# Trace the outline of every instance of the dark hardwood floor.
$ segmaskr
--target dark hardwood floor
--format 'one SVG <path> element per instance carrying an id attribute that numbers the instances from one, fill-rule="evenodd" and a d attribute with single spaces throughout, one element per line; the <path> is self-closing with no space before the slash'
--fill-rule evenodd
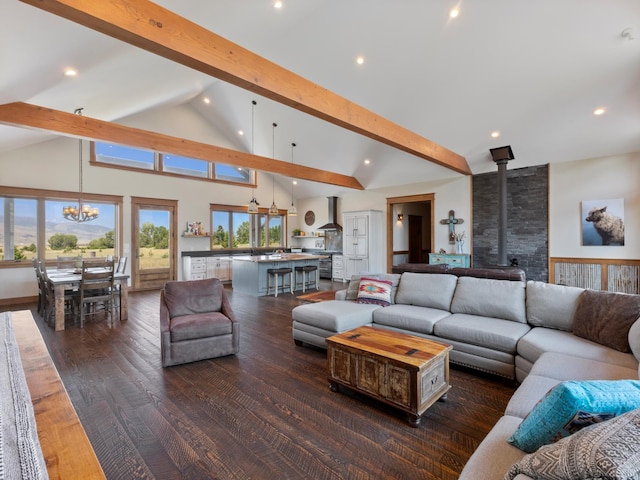
<path id="1" fill-rule="evenodd" d="M 291 337 L 291 309 L 299 302 L 290 294 L 257 298 L 229 292 L 233 308 L 241 323 L 240 354 L 162 369 L 159 346 L 159 292 L 130 293 L 129 320 L 113 325 L 98 316 L 81 329 L 71 321 L 63 332 L 55 332 L 35 313 L 35 304 L 15 306 L 10 310 L 31 309 L 103 469 L 109 479 L 435 479 L 456 479 L 472 452 L 501 415 L 515 387 L 510 381 L 451 366 L 451 388 L 447 401 L 435 403 L 424 415 L 418 429 L 410 427 L 401 412 L 351 392 L 332 393 L 328 388 L 325 350 L 295 346 Z M 324 281 L 321 288 L 332 288 L 331 283 Z"/>

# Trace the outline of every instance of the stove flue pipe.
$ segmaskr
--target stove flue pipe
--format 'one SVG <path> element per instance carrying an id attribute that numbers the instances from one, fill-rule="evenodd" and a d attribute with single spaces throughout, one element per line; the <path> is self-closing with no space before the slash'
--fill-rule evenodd
<path id="1" fill-rule="evenodd" d="M 514 158 L 512 150 L 510 146 L 498 147 L 490 150 L 493 161 L 497 164 L 498 168 L 497 180 L 498 210 L 498 240 L 497 244 L 498 248 L 497 265 L 506 267 L 510 265 L 507 258 L 507 227 L 508 223 L 507 208 L 507 163 Z"/>

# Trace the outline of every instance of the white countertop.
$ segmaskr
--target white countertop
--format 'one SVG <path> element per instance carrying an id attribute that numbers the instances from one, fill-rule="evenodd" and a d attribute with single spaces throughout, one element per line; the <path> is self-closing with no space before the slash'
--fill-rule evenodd
<path id="1" fill-rule="evenodd" d="M 232 256 L 233 261 L 265 262 L 272 262 L 297 261 L 318 259 L 324 258 L 328 258 L 328 256 L 322 255 L 314 255 L 298 253 L 286 253 L 282 254 L 262 255 L 238 256 Z"/>

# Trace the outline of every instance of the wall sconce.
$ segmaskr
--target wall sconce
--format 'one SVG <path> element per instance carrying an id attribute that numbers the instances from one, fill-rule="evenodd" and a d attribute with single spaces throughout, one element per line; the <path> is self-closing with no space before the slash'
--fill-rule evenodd
<path id="1" fill-rule="evenodd" d="M 397 215 L 397 220 L 398 222 L 402 222 L 404 218 L 402 213 L 401 213 Z"/>

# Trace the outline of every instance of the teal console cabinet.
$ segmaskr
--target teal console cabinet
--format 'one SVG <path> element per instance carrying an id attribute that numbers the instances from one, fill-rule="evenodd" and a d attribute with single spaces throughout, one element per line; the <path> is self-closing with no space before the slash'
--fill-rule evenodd
<path id="1" fill-rule="evenodd" d="M 447 264 L 453 267 L 463 267 L 470 268 L 470 254 L 445 254 L 429 253 L 429 264 Z"/>

